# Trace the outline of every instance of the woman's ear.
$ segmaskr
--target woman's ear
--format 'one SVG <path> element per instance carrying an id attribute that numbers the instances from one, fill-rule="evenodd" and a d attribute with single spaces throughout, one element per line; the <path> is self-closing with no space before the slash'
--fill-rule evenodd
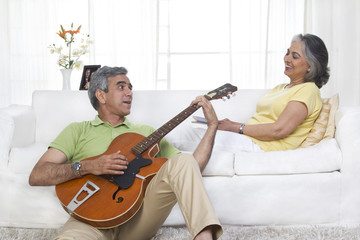
<path id="1" fill-rule="evenodd" d="M 98 100 L 100 104 L 104 104 L 106 101 L 106 96 L 104 91 L 103 90 L 97 89 L 95 93 L 95 95 Z"/>

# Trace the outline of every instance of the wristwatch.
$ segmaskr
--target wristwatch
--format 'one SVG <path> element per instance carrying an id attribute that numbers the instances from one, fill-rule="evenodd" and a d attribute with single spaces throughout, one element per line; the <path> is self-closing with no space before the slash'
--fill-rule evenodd
<path id="1" fill-rule="evenodd" d="M 245 124 L 241 124 L 239 128 L 239 134 L 243 134 L 243 132 Z"/>
<path id="2" fill-rule="evenodd" d="M 81 167 L 81 162 L 74 162 L 71 166 L 71 168 L 74 173 L 77 177 L 81 177 L 80 169 Z"/>

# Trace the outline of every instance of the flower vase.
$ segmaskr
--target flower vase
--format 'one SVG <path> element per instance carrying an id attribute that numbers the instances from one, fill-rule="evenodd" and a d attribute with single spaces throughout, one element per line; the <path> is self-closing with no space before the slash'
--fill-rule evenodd
<path id="1" fill-rule="evenodd" d="M 63 77 L 63 88 L 61 89 L 66 90 L 71 90 L 71 86 L 70 81 L 71 77 L 72 69 L 60 69 L 61 72 Z"/>

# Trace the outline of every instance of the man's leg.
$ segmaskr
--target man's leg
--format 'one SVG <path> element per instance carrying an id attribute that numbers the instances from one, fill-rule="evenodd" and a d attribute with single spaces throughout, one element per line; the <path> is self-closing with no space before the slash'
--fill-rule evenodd
<path id="1" fill-rule="evenodd" d="M 107 240 L 114 239 L 113 237 L 114 235 L 113 230 L 115 229 L 101 230 L 97 229 L 85 223 L 79 221 L 71 217 L 70 218 L 67 222 L 66 222 L 58 236 L 53 239 L 56 240 Z"/>
<path id="2" fill-rule="evenodd" d="M 202 177 L 197 163 L 193 156 L 188 154 L 178 154 L 166 162 L 148 185 L 144 199 L 144 203 L 138 213 L 127 222 L 115 228 L 106 230 L 99 230 L 87 224 L 78 221 L 72 218 L 65 224 L 62 231 L 56 240 L 86 239 L 115 239 L 138 240 L 149 239 L 155 235 L 170 213 L 174 205 L 178 202 L 190 233 L 193 238 L 207 227 L 211 227 L 217 239 L 221 234 L 222 230 L 220 225 L 202 182 Z"/>
<path id="3" fill-rule="evenodd" d="M 216 216 L 202 181 L 202 177 L 197 163 L 191 154 L 178 154 L 166 162 L 150 182 L 146 192 L 143 205 L 139 212 L 131 219 L 126 223 L 118 227 L 119 240 L 123 238 L 120 236 L 126 236 L 126 239 L 148 239 L 154 236 L 162 225 L 171 211 L 174 205 L 178 202 L 184 217 L 187 226 L 192 237 L 193 238 L 207 227 L 211 227 L 216 238 L 220 236 L 222 232 L 220 224 Z"/>

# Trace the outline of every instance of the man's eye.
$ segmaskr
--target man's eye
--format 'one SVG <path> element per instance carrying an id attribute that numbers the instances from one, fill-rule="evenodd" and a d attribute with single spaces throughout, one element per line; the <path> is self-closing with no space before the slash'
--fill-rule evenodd
<path id="1" fill-rule="evenodd" d="M 121 89 L 124 89 L 124 86 L 123 85 L 119 85 L 120 90 Z"/>

